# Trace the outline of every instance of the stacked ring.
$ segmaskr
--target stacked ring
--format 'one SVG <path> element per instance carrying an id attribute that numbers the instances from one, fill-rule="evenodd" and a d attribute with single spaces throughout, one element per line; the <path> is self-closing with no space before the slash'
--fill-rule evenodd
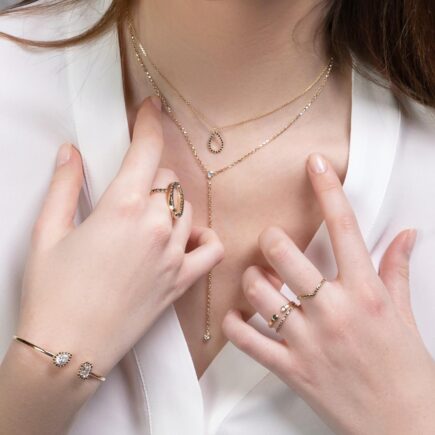
<path id="1" fill-rule="evenodd" d="M 268 323 L 268 326 L 271 327 L 279 320 L 279 322 L 276 328 L 276 333 L 280 330 L 283 324 L 292 310 L 301 306 L 292 301 L 287 301 L 289 302 L 285 304 L 280 307 L 280 312 L 285 314 L 280 318 L 278 314 L 274 313 Z M 323 286 L 327 279 L 323 278 L 316 286 L 313 292 L 300 295 L 296 298 L 300 300 L 304 298 L 314 297 L 322 286 Z"/>
<path id="2" fill-rule="evenodd" d="M 289 302 L 285 304 L 280 307 L 280 313 L 284 313 L 283 318 L 282 317 L 280 323 L 284 321 L 287 316 L 288 316 L 289 312 L 295 308 L 299 307 L 300 306 L 293 301 L 287 301 Z M 274 313 L 268 323 L 268 326 L 271 327 L 275 324 L 275 322 L 279 320 L 280 318 L 278 314 Z M 279 327 L 277 330 L 281 327 L 279 325 Z"/>

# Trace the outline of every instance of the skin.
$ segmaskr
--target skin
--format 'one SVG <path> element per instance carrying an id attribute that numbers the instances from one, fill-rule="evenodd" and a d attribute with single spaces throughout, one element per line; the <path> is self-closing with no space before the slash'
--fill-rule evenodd
<path id="1" fill-rule="evenodd" d="M 225 333 L 236 346 L 270 369 L 311 406 L 324 421 L 338 434 L 432 434 L 435 428 L 435 363 L 425 346 L 417 329 L 410 305 L 409 272 L 409 259 L 417 231 L 411 229 L 400 232 L 390 244 L 383 256 L 378 273 L 374 268 L 359 229 L 356 218 L 345 196 L 340 182 L 330 164 L 318 154 L 312 154 L 308 162 L 308 173 L 326 222 L 338 268 L 337 277 L 332 281 L 327 281 L 314 298 L 302 299 L 301 305 L 290 313 L 279 332 L 282 338 L 279 342 L 268 338 L 246 323 L 238 310 L 229 310 L 222 325 Z M 322 278 L 321 274 L 280 227 L 270 227 L 259 235 L 259 245 L 273 271 L 298 295 L 307 293 L 307 283 L 312 283 L 312 289 Z M 243 291 L 248 300 L 267 321 L 288 300 L 279 292 L 280 284 L 260 267 L 251 265 L 243 274 Z M 324 172 L 317 172 L 319 159 L 323 159 Z"/>
<path id="2" fill-rule="evenodd" d="M 160 112 L 148 98 L 140 109 L 131 146 L 126 154 L 120 170 L 88 218 L 75 228 L 73 221 L 83 177 L 82 162 L 79 152 L 68 143 L 60 149 L 59 158 L 44 204 L 32 232 L 31 246 L 24 275 L 20 315 L 16 334 L 52 352 L 67 351 L 73 354 L 71 362 L 63 368 L 57 368 L 44 356 L 22 344 L 13 341 L 0 367 L 0 432 L 10 434 L 59 434 L 65 432 L 78 410 L 100 385 L 99 381 L 78 379 L 76 372 L 80 363 L 89 360 L 94 363 L 95 372 L 107 375 L 113 367 L 147 331 L 163 311 L 201 276 L 222 259 L 223 247 L 215 233 L 206 228 L 192 226 L 192 209 L 189 201 L 182 217 L 174 222 L 167 206 L 164 194 L 149 194 L 151 188 L 165 186 L 177 177 L 171 170 L 158 168 L 163 145 Z M 68 400 L 64 399 L 64 391 L 68 391 Z M 23 403 L 32 403 L 24 409 Z"/>
<path id="3" fill-rule="evenodd" d="M 217 124 L 223 124 L 251 116 L 276 107 L 305 89 L 329 60 L 323 50 L 320 36 L 313 45 L 313 35 L 318 26 L 319 9 L 309 13 L 316 3 L 311 1 L 196 1 L 149 0 L 134 2 L 132 14 L 140 37 L 153 59 L 178 88 Z M 257 243 L 258 236 L 268 225 L 279 225 L 292 237 L 301 250 L 305 249 L 322 221 L 322 215 L 306 174 L 305 163 L 310 152 L 321 152 L 331 161 L 340 179 L 344 181 L 347 165 L 350 130 L 351 98 L 351 71 L 345 68 L 341 71 L 335 68 L 321 96 L 304 116 L 283 135 L 254 156 L 214 180 L 215 204 L 213 225 L 225 247 L 225 258 L 214 270 L 214 283 L 212 299 L 212 339 L 205 347 L 201 339 L 204 325 L 206 279 L 202 278 L 177 301 L 175 306 L 199 379 L 228 341 L 220 326 L 229 308 L 238 308 L 248 318 L 256 311 L 243 295 L 241 279 L 244 270 L 252 264 L 268 265 Z M 206 150 L 207 132 L 193 117 L 161 78 L 153 74 L 173 106 L 180 120 L 189 132 L 201 157 L 211 169 L 227 165 L 277 131 L 301 110 L 306 103 L 304 99 L 267 118 L 224 133 L 226 147 L 220 155 L 212 155 Z M 182 137 L 165 112 L 162 119 L 165 142 L 161 165 L 176 172 L 194 209 L 193 220 L 196 225 L 207 225 L 205 180 Z M 128 39 L 128 32 L 124 30 L 121 35 L 126 103 L 131 129 L 142 100 L 152 93 L 136 60 Z M 296 42 L 289 36 L 299 21 L 295 35 Z"/>
<path id="4" fill-rule="evenodd" d="M 82 179 L 79 155 L 73 149 L 70 162 L 56 170 L 53 184 L 35 230 L 23 294 L 23 301 L 18 332 L 43 345 L 71 351 L 79 362 L 91 357 L 99 371 L 106 375 L 170 302 L 174 302 L 199 377 L 229 339 L 278 375 L 308 403 L 337 433 L 433 433 L 434 366 L 413 325 L 407 297 L 407 259 L 401 233 L 386 252 L 380 277 L 371 269 L 354 220 L 339 188 L 346 174 L 350 121 L 350 70 L 335 71 L 321 97 L 303 119 L 265 153 L 219 180 L 218 194 L 219 212 L 215 217 L 216 229 L 225 246 L 225 258 L 215 269 L 218 297 L 214 297 L 214 338 L 205 348 L 201 340 L 204 304 L 204 272 L 222 260 L 223 247 L 213 232 L 197 228 L 206 222 L 204 184 L 189 152 L 165 113 L 159 121 L 148 103 L 141 104 L 150 93 L 130 51 L 125 48 L 123 62 L 127 111 L 134 140 L 118 178 L 109 188 L 91 217 L 76 229 L 70 227 Z M 215 2 L 151 0 L 133 2 L 141 39 L 148 41 L 157 64 L 219 125 L 250 116 L 273 107 L 296 94 L 314 79 L 327 60 L 320 39 L 313 45 L 313 30 L 317 28 L 319 15 L 313 12 L 299 27 L 297 44 L 287 36 L 315 2 L 293 0 Z M 18 343 L 12 343 L 0 370 L 0 420 L 8 433 L 62 433 L 80 408 L 99 386 L 99 382 L 80 382 L 72 365 L 58 371 L 38 354 Z M 343 264 L 338 280 L 326 284 L 314 299 L 305 301 L 302 308 L 292 313 L 282 329 L 283 342 L 270 342 L 247 326 L 243 319 L 258 311 L 267 319 L 283 301 L 277 290 L 284 281 L 302 292 L 307 282 L 317 283 L 319 277 L 301 254 L 327 213 L 341 239 L 333 238 L 337 258 L 351 259 L 344 251 L 367 273 L 351 281 Z M 206 156 L 211 166 L 222 166 L 274 131 L 301 107 L 295 106 L 287 112 L 228 135 L 228 148 L 216 159 Z M 147 197 L 148 188 L 170 182 L 178 176 L 193 208 L 170 230 L 166 205 L 161 196 Z M 320 151 L 328 160 L 328 177 L 314 177 L 305 166 L 309 156 Z M 55 313 L 58 305 L 70 320 L 60 335 L 39 312 Z M 178 105 L 183 120 L 197 143 L 204 143 L 207 137 Z M 116 325 L 128 325 L 128 334 L 116 335 Z M 92 286 L 92 305 L 79 303 L 89 297 L 88 286 Z M 59 399 L 64 390 L 70 391 L 68 404 Z M 33 404 L 23 416 L 20 405 L 29 402 Z M 252 189 L 253 173 L 263 188 Z M 114 344 L 109 351 L 100 345 L 109 339 Z M 99 283 L 99 278 L 111 271 L 113 275 Z M 134 184 L 141 193 L 129 195 Z M 92 323 L 92 334 L 81 329 Z M 66 254 L 78 262 L 62 261 Z M 125 34 L 121 34 L 121 43 L 127 47 Z M 243 222 L 243 228 L 235 227 L 232 222 Z M 381 350 L 387 356 L 379 361 Z"/>

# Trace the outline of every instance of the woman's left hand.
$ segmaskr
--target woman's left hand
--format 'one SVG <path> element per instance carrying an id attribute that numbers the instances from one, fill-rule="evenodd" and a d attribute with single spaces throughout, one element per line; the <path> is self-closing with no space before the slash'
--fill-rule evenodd
<path id="1" fill-rule="evenodd" d="M 236 346 L 272 371 L 302 398 L 337 434 L 416 434 L 423 435 L 435 433 L 435 363 L 425 346 L 417 329 L 410 305 L 409 288 L 409 258 L 415 238 L 415 230 L 401 231 L 385 252 L 379 267 L 379 273 L 375 270 L 352 209 L 344 193 L 339 179 L 329 162 L 317 154 L 312 154 L 308 160 L 308 173 L 328 229 L 339 273 L 334 280 L 325 282 L 314 297 L 300 298 L 301 306 L 291 311 L 279 330 L 282 340 L 278 341 L 265 336 L 243 320 L 240 311 L 230 309 L 223 322 L 224 333 Z M 321 274 L 282 229 L 274 227 L 266 229 L 260 236 L 259 241 L 261 250 L 276 273 L 296 295 L 310 293 L 322 279 Z M 247 269 L 243 277 L 243 288 L 248 301 L 268 322 L 276 312 L 281 318 L 280 307 L 289 301 L 279 290 L 280 286 L 278 280 L 262 268 L 254 266 Z"/>

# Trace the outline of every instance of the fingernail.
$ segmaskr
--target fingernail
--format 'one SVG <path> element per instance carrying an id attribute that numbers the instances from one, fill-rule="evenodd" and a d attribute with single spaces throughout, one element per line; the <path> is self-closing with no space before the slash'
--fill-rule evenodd
<path id="1" fill-rule="evenodd" d="M 157 109 L 157 110 L 161 111 L 161 108 L 162 104 L 161 100 L 158 96 L 154 95 L 150 97 L 153 104 Z"/>
<path id="2" fill-rule="evenodd" d="M 56 162 L 56 166 L 58 167 L 64 164 L 70 160 L 71 154 L 71 144 L 67 143 L 66 143 L 62 145 L 58 151 Z"/>
<path id="3" fill-rule="evenodd" d="M 418 231 L 414 228 L 410 229 L 409 229 L 406 234 L 405 245 L 405 249 L 408 256 L 410 255 L 413 248 L 415 244 L 417 232 Z"/>
<path id="4" fill-rule="evenodd" d="M 321 154 L 315 153 L 310 155 L 309 160 L 309 164 L 312 171 L 316 173 L 323 173 L 326 171 L 327 165 L 325 160 L 322 156 Z"/>

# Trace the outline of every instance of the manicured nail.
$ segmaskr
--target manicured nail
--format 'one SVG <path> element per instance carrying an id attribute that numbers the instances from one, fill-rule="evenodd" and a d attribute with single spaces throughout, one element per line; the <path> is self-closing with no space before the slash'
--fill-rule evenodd
<path id="1" fill-rule="evenodd" d="M 413 248 L 415 244 L 416 239 L 417 231 L 415 228 L 411 228 L 406 232 L 405 245 L 405 249 L 407 254 L 410 255 Z"/>
<path id="2" fill-rule="evenodd" d="M 161 100 L 158 96 L 154 95 L 150 97 L 153 104 L 157 109 L 157 110 L 161 111 L 162 104 Z"/>
<path id="3" fill-rule="evenodd" d="M 327 165 L 325 159 L 320 155 L 322 154 L 315 153 L 310 155 L 309 160 L 310 169 L 316 173 L 323 173 L 326 171 Z"/>
<path id="4" fill-rule="evenodd" d="M 70 160 L 71 155 L 71 151 L 72 145 L 68 143 L 66 143 L 62 145 L 58 151 L 56 162 L 56 166 L 58 167 L 64 164 Z"/>

